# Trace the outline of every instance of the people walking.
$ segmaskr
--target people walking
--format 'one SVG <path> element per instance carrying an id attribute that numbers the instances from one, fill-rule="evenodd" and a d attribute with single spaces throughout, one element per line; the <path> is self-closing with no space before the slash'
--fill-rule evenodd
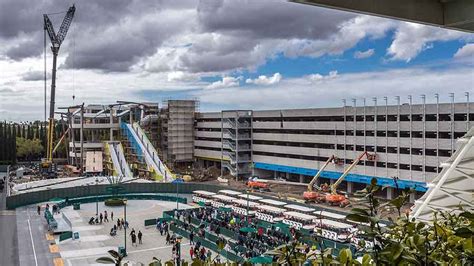
<path id="1" fill-rule="evenodd" d="M 169 233 L 166 233 L 166 244 L 169 245 L 170 243 L 170 237 Z"/>
<path id="2" fill-rule="evenodd" d="M 119 229 L 120 231 L 122 228 L 122 227 L 120 219 L 117 219 L 117 226 Z"/>
<path id="3" fill-rule="evenodd" d="M 111 219 L 113 222 L 114 218 L 113 220 L 114 214 L 112 210 L 111 215 Z"/>
<path id="4" fill-rule="evenodd" d="M 108 214 L 106 210 L 104 212 L 104 222 L 109 222 L 108 218 Z"/>
<path id="5" fill-rule="evenodd" d="M 192 230 L 189 236 L 191 246 L 192 245 L 194 244 L 194 233 Z"/>
<path id="6" fill-rule="evenodd" d="M 194 259 L 194 247 L 192 246 L 190 246 L 190 250 L 189 251 L 191 259 Z"/>
<path id="7" fill-rule="evenodd" d="M 139 229 L 138 236 L 137 234 L 138 238 L 139 244 L 142 244 L 142 233 Z"/>
<path id="8" fill-rule="evenodd" d="M 37 207 L 37 212 L 39 216 L 41 212 L 41 207 L 39 204 Z"/>
<path id="9" fill-rule="evenodd" d="M 102 224 L 103 219 L 103 215 L 101 212 L 99 216 L 100 224 Z"/>
<path id="10" fill-rule="evenodd" d="M 134 230 L 132 235 L 131 233 L 132 246 L 136 246 L 136 238 L 137 238 L 134 232 Z"/>

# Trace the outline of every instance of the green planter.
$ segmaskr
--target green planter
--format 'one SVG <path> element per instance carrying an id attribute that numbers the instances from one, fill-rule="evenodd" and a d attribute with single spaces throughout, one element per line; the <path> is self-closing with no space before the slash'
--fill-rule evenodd
<path id="1" fill-rule="evenodd" d="M 105 200 L 105 202 L 104 202 L 106 206 L 122 206 L 126 204 L 126 199 L 118 198 L 113 198 Z"/>

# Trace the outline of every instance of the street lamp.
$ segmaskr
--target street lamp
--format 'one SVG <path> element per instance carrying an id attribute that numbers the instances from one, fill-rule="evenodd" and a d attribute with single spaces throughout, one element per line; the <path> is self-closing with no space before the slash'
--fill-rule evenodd
<path id="1" fill-rule="evenodd" d="M 97 176 L 95 180 L 96 184 L 96 220 L 98 217 L 98 183 L 99 181 Z"/>
<path id="2" fill-rule="evenodd" d="M 127 226 L 125 226 L 127 223 L 126 208 L 127 204 L 127 200 L 124 199 L 123 201 L 124 203 L 124 250 L 123 255 L 124 257 L 127 256 Z"/>

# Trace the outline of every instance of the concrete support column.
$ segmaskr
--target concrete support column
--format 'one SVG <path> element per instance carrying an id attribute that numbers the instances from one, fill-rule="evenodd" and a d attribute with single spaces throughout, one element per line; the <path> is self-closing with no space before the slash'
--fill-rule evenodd
<path id="1" fill-rule="evenodd" d="M 391 187 L 387 187 L 386 192 L 387 190 L 387 199 L 389 200 L 393 199 L 394 193 L 394 188 Z"/>
<path id="2" fill-rule="evenodd" d="M 285 174 L 286 180 L 288 180 L 290 179 L 290 173 L 285 173 L 286 175 Z"/>
<path id="3" fill-rule="evenodd" d="M 276 179 L 277 177 L 277 171 L 273 171 L 273 179 Z"/>
<path id="4" fill-rule="evenodd" d="M 415 194 L 413 193 L 411 194 L 410 194 L 409 198 L 409 202 L 412 203 L 416 202 L 415 201 Z"/>
<path id="5" fill-rule="evenodd" d="M 349 193 L 353 193 L 353 183 L 351 182 L 347 182 L 347 192 Z"/>
<path id="6" fill-rule="evenodd" d="M 299 181 L 300 183 L 304 183 L 304 175 L 300 174 L 299 177 Z"/>

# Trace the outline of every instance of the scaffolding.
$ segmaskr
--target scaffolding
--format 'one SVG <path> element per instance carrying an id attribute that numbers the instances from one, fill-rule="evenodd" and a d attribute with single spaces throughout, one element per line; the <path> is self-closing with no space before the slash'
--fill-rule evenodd
<path id="1" fill-rule="evenodd" d="M 194 99 L 192 100 L 166 100 L 163 102 L 163 106 L 160 117 L 161 123 L 161 139 L 160 144 L 164 159 L 169 165 L 178 166 L 187 165 L 194 161 L 194 132 L 195 114 L 200 103 Z"/>

